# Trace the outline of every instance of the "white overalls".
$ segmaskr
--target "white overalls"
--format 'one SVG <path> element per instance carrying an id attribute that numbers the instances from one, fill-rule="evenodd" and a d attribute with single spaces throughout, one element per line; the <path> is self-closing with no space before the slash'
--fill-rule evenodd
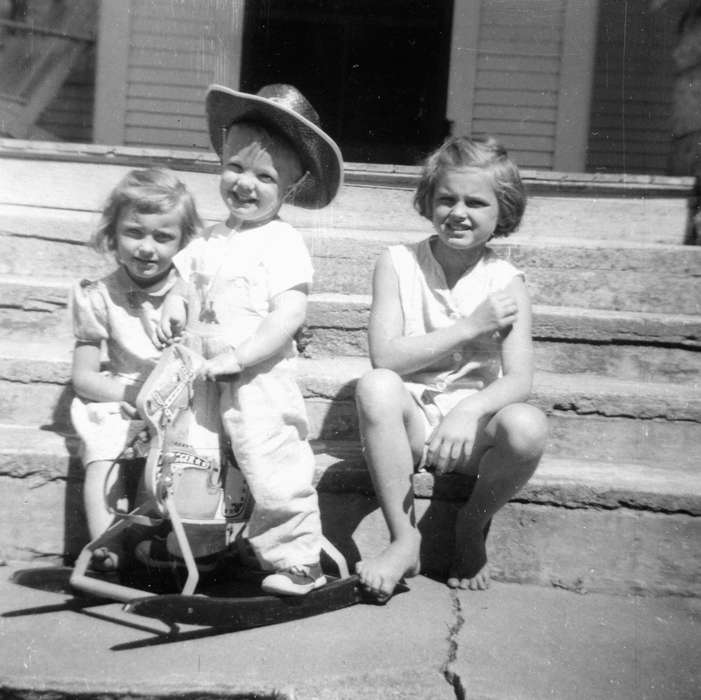
<path id="1" fill-rule="evenodd" d="M 223 425 L 231 441 L 234 454 L 255 501 L 255 506 L 244 535 L 249 541 L 262 567 L 268 570 L 281 570 L 291 566 L 314 564 L 320 559 L 321 527 L 317 494 L 313 485 L 314 455 L 307 440 L 308 424 L 303 398 L 295 380 L 294 371 L 295 346 L 291 337 L 289 343 L 280 353 L 257 365 L 246 368 L 232 380 L 207 385 L 208 400 L 219 400 Z M 201 338 L 203 355 L 208 359 L 231 347 L 235 348 L 254 333 L 263 319 L 269 314 L 272 300 L 276 295 L 299 285 L 311 285 L 313 272 L 310 257 L 301 235 L 291 226 L 278 219 L 264 225 L 240 231 L 219 224 L 209 228 L 176 255 L 174 262 L 182 278 L 188 282 L 188 334 Z"/>

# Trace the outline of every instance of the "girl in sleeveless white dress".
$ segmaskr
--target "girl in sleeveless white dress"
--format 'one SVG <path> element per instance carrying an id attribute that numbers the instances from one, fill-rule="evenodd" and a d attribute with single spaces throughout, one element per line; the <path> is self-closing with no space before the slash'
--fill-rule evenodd
<path id="1" fill-rule="evenodd" d="M 370 356 L 374 369 L 361 378 L 355 392 L 365 456 L 390 533 L 390 544 L 379 556 L 359 562 L 356 569 L 365 588 L 381 600 L 388 598 L 401 578 L 418 573 L 421 540 L 414 515 L 411 476 L 414 469 L 429 469 L 438 474 L 457 472 L 472 477 L 473 488 L 457 516 L 454 549 L 446 583 L 453 588 L 485 589 L 489 583 L 486 555 L 486 534 L 492 517 L 531 477 L 543 452 L 547 431 L 545 415 L 525 402 L 531 390 L 533 371 L 530 302 L 522 273 L 486 246 L 493 236 L 506 236 L 517 228 L 525 207 L 526 196 L 517 168 L 497 141 L 451 137 L 427 160 L 413 201 L 418 211 L 432 222 L 435 234 L 417 244 L 392 246 L 380 256 L 375 270 L 369 336 Z"/>

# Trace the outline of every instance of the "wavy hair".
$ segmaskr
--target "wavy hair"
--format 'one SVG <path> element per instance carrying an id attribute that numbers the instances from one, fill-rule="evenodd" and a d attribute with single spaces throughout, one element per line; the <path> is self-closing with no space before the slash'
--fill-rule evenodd
<path id="1" fill-rule="evenodd" d="M 170 169 L 163 168 L 147 168 L 128 172 L 111 192 L 105 203 L 99 223 L 91 239 L 92 247 L 101 252 L 116 251 L 116 231 L 119 220 L 126 208 L 130 208 L 140 214 L 164 214 L 176 210 L 180 212 L 181 230 L 181 249 L 197 234 L 202 225 L 193 197 L 185 186 Z"/>
<path id="2" fill-rule="evenodd" d="M 442 145 L 425 160 L 413 201 L 414 206 L 421 216 L 431 220 L 433 213 L 433 197 L 436 186 L 445 171 L 449 169 L 469 167 L 487 171 L 492 178 L 499 211 L 498 220 L 493 236 L 507 236 L 516 230 L 520 223 L 525 209 L 527 197 L 517 166 L 509 157 L 505 148 L 493 137 L 473 138 L 454 136 L 446 139 Z"/>

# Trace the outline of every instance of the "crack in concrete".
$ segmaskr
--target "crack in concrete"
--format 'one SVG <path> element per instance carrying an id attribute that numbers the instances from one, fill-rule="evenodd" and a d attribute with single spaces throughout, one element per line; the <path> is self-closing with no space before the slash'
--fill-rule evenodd
<path id="1" fill-rule="evenodd" d="M 466 696 L 466 689 L 459 674 L 453 669 L 453 665 L 457 658 L 458 646 L 458 636 L 465 623 L 465 619 L 462 613 L 462 605 L 457 591 L 451 591 L 452 610 L 455 619 L 448 632 L 448 656 L 442 668 L 442 672 L 447 682 L 453 689 L 456 700 L 465 700 Z"/>
<path id="2" fill-rule="evenodd" d="M 570 402 L 554 402 L 549 412 L 553 415 L 562 416 L 568 416 L 572 414 L 579 416 L 593 416 L 599 418 L 620 418 L 634 420 L 640 422 L 645 422 L 676 423 L 685 422 L 691 424 L 696 424 L 700 422 L 697 418 L 671 415 L 660 413 L 654 413 L 643 410 L 636 413 L 623 411 L 607 411 L 600 408 L 591 408 Z"/>
<path id="3" fill-rule="evenodd" d="M 601 500 L 576 500 L 572 498 L 565 500 L 550 500 L 536 496 L 528 497 L 518 496 L 511 499 L 510 502 L 526 505 L 542 506 L 566 510 L 607 511 L 634 511 L 644 513 L 668 515 L 680 515 L 696 518 L 701 516 L 699 512 L 686 508 L 667 508 L 638 502 L 622 497 L 618 497 L 615 502 L 605 502 Z M 650 496 L 655 498 L 655 493 Z"/>
<path id="4" fill-rule="evenodd" d="M 33 489 L 58 481 L 67 481 L 68 477 L 65 472 L 53 471 L 42 468 L 31 470 L 21 471 L 20 468 L 4 469 L 0 468 L 0 477 L 7 477 L 21 481 L 25 481 L 29 484 L 28 488 Z"/>

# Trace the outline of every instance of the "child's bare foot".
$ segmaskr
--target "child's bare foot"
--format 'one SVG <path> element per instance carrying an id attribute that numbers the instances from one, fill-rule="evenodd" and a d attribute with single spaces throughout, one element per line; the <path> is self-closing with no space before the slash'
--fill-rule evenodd
<path id="1" fill-rule="evenodd" d="M 486 564 L 475 576 L 467 577 L 452 576 L 448 578 L 447 585 L 451 588 L 459 588 L 465 590 L 485 590 L 489 588 L 490 584 L 490 577 L 488 565 Z"/>
<path id="2" fill-rule="evenodd" d="M 392 595 L 397 585 L 403 577 L 409 577 L 417 575 L 420 569 L 419 555 L 420 547 L 420 537 L 417 531 L 415 534 L 396 539 L 378 556 L 358 562 L 355 568 L 366 591 L 381 603 L 386 602 Z"/>
<path id="3" fill-rule="evenodd" d="M 489 568 L 487 563 L 485 534 L 480 531 L 474 533 L 459 533 L 454 557 L 447 582 L 448 587 L 466 590 L 486 590 L 490 584 Z"/>

